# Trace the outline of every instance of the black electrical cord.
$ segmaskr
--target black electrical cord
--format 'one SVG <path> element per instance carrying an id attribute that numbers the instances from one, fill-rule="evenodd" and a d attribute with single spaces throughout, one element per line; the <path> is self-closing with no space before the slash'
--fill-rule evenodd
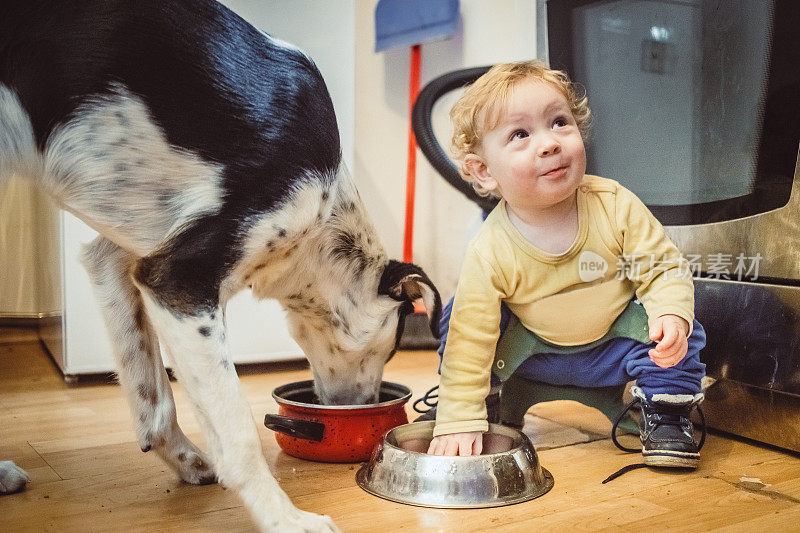
<path id="1" fill-rule="evenodd" d="M 420 398 L 413 403 L 413 409 L 417 412 L 422 414 L 426 413 L 437 406 L 438 402 L 438 393 L 437 393 L 439 386 L 437 385 L 430 389 Z M 419 404 L 424 404 L 427 408 L 418 407 Z"/>
<path id="2" fill-rule="evenodd" d="M 484 66 L 458 70 L 439 76 L 426 85 L 420 92 L 415 102 L 412 112 L 412 126 L 417 143 L 424 156 L 444 179 L 487 213 L 497 205 L 499 199 L 491 197 L 483 197 L 477 194 L 471 184 L 462 179 L 457 168 L 444 151 L 434 134 L 431 118 L 433 106 L 438 99 L 448 92 L 472 83 L 491 68 L 491 66 Z"/>

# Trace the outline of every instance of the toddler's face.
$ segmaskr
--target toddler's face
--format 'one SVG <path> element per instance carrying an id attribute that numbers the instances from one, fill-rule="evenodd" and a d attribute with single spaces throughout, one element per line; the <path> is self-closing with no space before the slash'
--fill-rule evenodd
<path id="1" fill-rule="evenodd" d="M 577 188 L 585 172 L 586 158 L 583 140 L 565 97 L 549 83 L 523 79 L 513 87 L 503 110 L 500 123 L 485 134 L 478 155 L 468 155 L 465 161 L 470 171 L 486 189 L 497 190 L 510 205 L 523 209 L 541 209 L 555 205 L 571 197 Z"/>

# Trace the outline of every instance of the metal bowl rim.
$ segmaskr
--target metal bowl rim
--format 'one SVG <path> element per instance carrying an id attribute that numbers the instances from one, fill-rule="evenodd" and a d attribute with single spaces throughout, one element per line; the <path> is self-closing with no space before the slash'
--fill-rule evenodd
<path id="1" fill-rule="evenodd" d="M 550 472 L 545 468 L 539 465 L 545 481 L 537 490 L 530 494 L 506 500 L 501 500 L 469 504 L 433 504 L 421 503 L 379 493 L 369 488 L 366 477 L 369 466 L 369 463 L 364 463 L 357 472 L 355 478 L 357 485 L 366 492 L 380 498 L 390 501 L 403 504 L 429 508 L 454 509 L 487 508 L 498 507 L 523 503 L 541 497 L 550 491 L 554 486 L 554 478 Z"/>

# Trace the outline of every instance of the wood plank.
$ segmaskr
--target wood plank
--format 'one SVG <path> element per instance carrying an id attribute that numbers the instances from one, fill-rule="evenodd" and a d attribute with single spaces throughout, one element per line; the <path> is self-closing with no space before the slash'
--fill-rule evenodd
<path id="1" fill-rule="evenodd" d="M 265 412 L 278 412 L 270 391 L 278 385 L 311 377 L 307 364 L 297 362 L 239 367 L 243 389 L 250 402 L 268 464 L 294 502 L 304 510 L 331 515 L 345 532 L 438 530 L 443 532 L 561 530 L 608 531 L 646 529 L 703 531 L 800 530 L 800 462 L 794 456 L 713 435 L 707 441 L 699 470 L 692 472 L 640 469 L 602 486 L 601 480 L 621 467 L 642 460 L 637 454 L 621 454 L 607 439 L 539 451 L 540 460 L 555 476 L 555 488 L 543 497 L 523 504 L 492 509 L 444 510 L 401 505 L 366 494 L 353 481 L 358 464 L 315 463 L 290 457 L 279 450 L 273 434 L 261 425 Z M 183 484 L 153 453 L 142 454 L 135 439 L 121 387 L 102 377 L 67 385 L 37 342 L 6 343 L 0 330 L 0 459 L 14 459 L 30 473 L 34 481 L 24 493 L 0 497 L 0 531 L 107 531 L 122 528 L 138 531 L 256 531 L 235 495 L 218 485 L 197 487 Z M 387 364 L 385 379 L 410 385 L 416 399 L 437 382 L 438 358 L 434 352 L 401 352 Z M 591 420 L 575 406 L 550 405 L 537 410 L 551 421 L 532 425 L 539 431 L 564 431 L 564 423 L 586 428 L 603 428 L 601 420 Z M 203 438 L 182 384 L 173 382 L 179 420 L 187 435 L 202 447 Z M 761 479 L 763 490 L 741 485 L 741 477 Z M 407 411 L 412 420 L 416 415 L 408 404 Z"/>

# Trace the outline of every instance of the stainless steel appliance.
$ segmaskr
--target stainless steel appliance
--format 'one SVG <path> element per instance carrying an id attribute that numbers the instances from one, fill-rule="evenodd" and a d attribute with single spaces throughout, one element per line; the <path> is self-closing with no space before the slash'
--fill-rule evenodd
<path id="1" fill-rule="evenodd" d="M 708 344 L 702 354 L 709 375 L 718 381 L 708 389 L 704 408 L 710 427 L 800 452 L 800 170 L 797 166 L 800 124 L 800 3 L 790 0 L 538 0 L 540 56 L 585 86 L 594 118 L 593 134 L 587 146 L 588 172 L 618 180 L 645 201 L 690 262 L 696 278 L 696 316 L 708 332 Z"/>

